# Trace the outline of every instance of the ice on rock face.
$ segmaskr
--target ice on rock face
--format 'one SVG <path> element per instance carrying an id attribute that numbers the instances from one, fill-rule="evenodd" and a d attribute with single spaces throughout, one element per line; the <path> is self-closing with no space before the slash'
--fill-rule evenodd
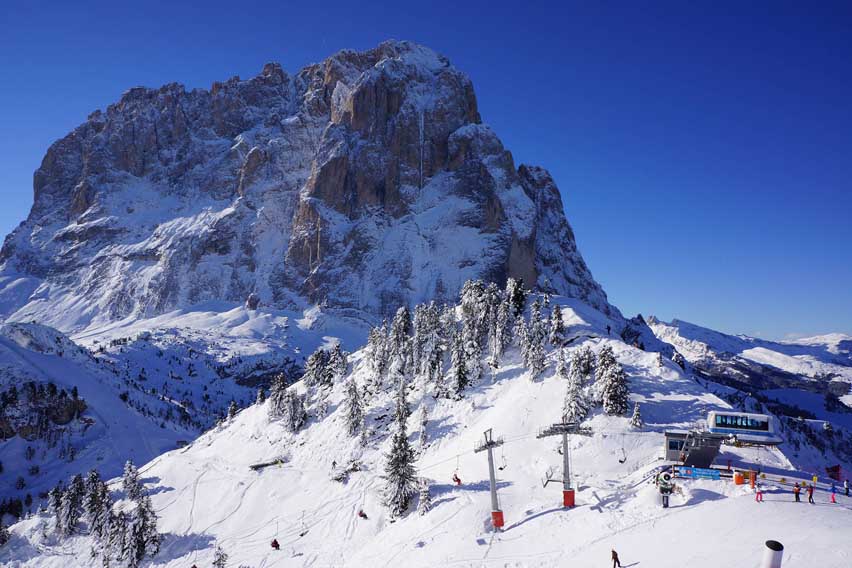
<path id="1" fill-rule="evenodd" d="M 151 317 L 208 301 L 242 302 L 253 293 L 261 305 L 281 309 L 303 309 L 314 304 L 365 321 L 375 321 L 405 303 L 453 298 L 468 277 L 502 281 L 512 275 L 528 284 L 573 297 L 620 318 L 590 273 L 575 244 L 555 183 L 543 168 L 516 165 L 494 132 L 482 123 L 471 80 L 433 50 L 408 42 L 389 41 L 365 52 L 344 50 L 291 76 L 272 62 L 257 76 L 246 80 L 235 77 L 204 90 L 169 84 L 155 90 L 137 86 L 50 147 L 34 177 L 34 205 L 27 219 L 5 240 L 0 257 L 0 320 L 35 320 L 69 332 L 125 318 Z"/>

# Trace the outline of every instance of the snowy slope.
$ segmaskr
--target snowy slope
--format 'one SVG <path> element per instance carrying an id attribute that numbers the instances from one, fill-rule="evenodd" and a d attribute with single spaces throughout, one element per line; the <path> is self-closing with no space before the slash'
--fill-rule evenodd
<path id="1" fill-rule="evenodd" d="M 229 554 L 232 566 L 586 566 L 605 565 L 611 548 L 617 548 L 625 565 L 716 567 L 720 564 L 757 566 L 764 539 L 776 538 L 788 546 L 785 567 L 848 566 L 851 550 L 840 543 L 842 528 L 852 523 L 852 502 L 840 496 L 840 504 L 828 507 L 824 490 L 817 491 L 820 506 L 794 505 L 787 491 L 770 479 L 766 504 L 756 505 L 749 491 L 726 482 L 685 481 L 670 510 L 663 511 L 648 477 L 661 462 L 663 429 L 689 427 L 701 421 L 710 408 L 728 408 L 728 404 L 670 362 L 606 337 L 607 317 L 590 309 L 565 307 L 571 346 L 611 344 L 630 378 L 631 399 L 641 403 L 646 426 L 640 431 L 629 428 L 627 419 L 596 414 L 587 422 L 595 435 L 571 439 L 572 481 L 578 489 L 578 508 L 564 512 L 558 485 L 542 488 L 541 479 L 550 466 L 558 472 L 562 459 L 556 451 L 556 439 L 536 440 L 538 429 L 559 419 L 565 384 L 554 375 L 553 352 L 543 377 L 531 382 L 512 350 L 493 381 L 486 377 L 460 401 L 435 400 L 416 387 L 408 397 L 415 415 L 419 404 L 429 406 L 428 446 L 418 459 L 418 473 L 431 481 L 434 507 L 428 514 L 390 522 L 380 503 L 381 475 L 391 397 L 387 393 L 374 400 L 366 420 L 373 433 L 366 447 L 344 434 L 339 383 L 332 394 L 330 415 L 293 435 L 268 418 L 266 405 L 253 405 L 183 449 L 162 455 L 142 468 L 167 537 L 153 566 L 209 566 L 216 543 Z M 0 561 L 11 566 L 65 566 L 71 553 L 82 566 L 95 565 L 88 557 L 85 536 L 59 542 L 43 535 L 44 516 L 14 525 L 12 544 L 0 553 Z M 506 440 L 497 457 L 500 501 L 508 523 L 503 534 L 488 531 L 489 503 L 485 455 L 471 451 L 488 427 Z M 758 465 L 772 477 L 806 477 L 780 451 L 727 448 L 718 461 Z M 345 465 L 353 459 L 362 465 L 344 484 L 330 479 L 333 461 Z M 361 352 L 352 357 L 355 380 L 363 383 L 367 374 Z M 249 465 L 279 459 L 283 463 L 254 472 Z M 409 419 L 409 431 L 416 445 L 416 418 Z M 464 480 L 458 488 L 450 482 L 454 471 Z M 281 552 L 268 547 L 272 537 L 280 540 Z M 731 389 L 713 385 L 712 389 L 724 395 Z M 366 521 L 355 516 L 360 508 L 369 515 Z"/>

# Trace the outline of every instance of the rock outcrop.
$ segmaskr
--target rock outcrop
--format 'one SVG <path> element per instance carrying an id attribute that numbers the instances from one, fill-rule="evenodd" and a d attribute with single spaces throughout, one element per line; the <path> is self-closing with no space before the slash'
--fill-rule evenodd
<path id="1" fill-rule="evenodd" d="M 51 146 L 34 177 L 34 205 L 28 218 L 7 238 L 0 253 L 0 318 L 36 320 L 67 330 L 129 316 L 142 317 L 209 300 L 243 302 L 252 295 L 260 305 L 299 308 L 318 303 L 340 314 L 370 320 L 387 314 L 401 304 L 453 297 L 468 277 L 502 281 L 509 276 L 523 278 L 528 286 L 576 297 L 609 314 L 620 316 L 590 273 L 577 248 L 555 183 L 543 168 L 515 164 L 511 154 L 480 117 L 471 81 L 444 57 L 410 42 L 387 42 L 366 52 L 342 51 L 291 76 L 272 62 L 251 80 L 233 78 L 202 91 L 171 83 L 158 89 L 132 88 L 103 112 L 95 111 L 84 124 Z"/>

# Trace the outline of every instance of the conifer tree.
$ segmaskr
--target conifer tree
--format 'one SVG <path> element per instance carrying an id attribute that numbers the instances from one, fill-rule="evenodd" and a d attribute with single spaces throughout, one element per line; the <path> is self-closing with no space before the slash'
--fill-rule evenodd
<path id="1" fill-rule="evenodd" d="M 367 361 L 369 369 L 372 371 L 371 383 L 367 389 L 370 394 L 374 394 L 380 386 L 385 376 L 389 362 L 389 341 L 387 335 L 387 331 L 386 324 L 383 323 L 381 327 L 371 329 L 368 339 L 367 350 Z"/>
<path id="2" fill-rule="evenodd" d="M 139 475 L 137 469 L 131 460 L 129 460 L 125 463 L 122 481 L 122 486 L 125 493 L 129 499 L 136 501 L 141 497 L 145 490 L 139 480 Z"/>
<path id="3" fill-rule="evenodd" d="M 61 522 L 62 534 L 69 536 L 77 533 L 79 520 L 82 514 L 85 495 L 85 486 L 82 478 L 79 474 L 74 476 L 62 496 L 61 507 Z"/>
<path id="4" fill-rule="evenodd" d="M 628 393 L 626 376 L 621 366 L 614 358 L 611 348 L 607 345 L 601 351 L 598 358 L 598 382 L 601 386 L 600 395 L 604 410 L 608 415 L 623 415 L 628 410 Z"/>
<path id="5" fill-rule="evenodd" d="M 564 336 L 565 332 L 564 324 L 560 306 L 556 304 L 551 311 L 549 331 L 549 341 L 551 345 L 556 346 L 562 345 L 565 338 Z"/>
<path id="6" fill-rule="evenodd" d="M 630 423 L 633 428 L 640 429 L 643 425 L 643 421 L 641 415 L 639 402 L 635 402 L 633 413 Z"/>
<path id="7" fill-rule="evenodd" d="M 456 397 L 461 397 L 464 390 L 470 383 L 468 372 L 465 348 L 462 333 L 456 330 L 453 340 L 452 351 L 451 355 L 452 359 L 451 380 L 453 391 Z"/>
<path id="8" fill-rule="evenodd" d="M 403 416 L 407 417 L 407 402 L 405 398 L 405 389 L 401 388 L 397 398 L 397 408 L 395 414 L 397 418 L 395 430 L 392 436 L 390 452 L 386 456 L 384 482 L 385 480 L 384 501 L 393 517 L 403 516 L 409 507 L 410 500 L 416 490 L 416 470 L 414 466 L 414 453 L 409 443 L 407 434 L 406 421 Z"/>
<path id="9" fill-rule="evenodd" d="M 516 280 L 512 278 L 508 278 L 506 286 L 506 296 L 512 307 L 512 316 L 516 318 L 521 317 L 525 311 L 528 292 L 524 288 L 523 280 Z"/>
<path id="10" fill-rule="evenodd" d="M 544 342 L 546 337 L 545 328 L 541 315 L 540 304 L 536 299 L 531 306 L 531 313 L 526 354 L 527 366 L 531 372 L 531 378 L 535 379 L 545 369 L 546 356 L 544 348 Z"/>
<path id="11" fill-rule="evenodd" d="M 3 522 L 2 515 L 0 515 L 0 549 L 10 540 L 10 534 L 7 529 Z"/>
<path id="12" fill-rule="evenodd" d="M 233 420 L 236 416 L 237 413 L 239 409 L 235 401 L 233 400 L 229 403 L 228 410 L 228 418 L 229 420 Z"/>
<path id="13" fill-rule="evenodd" d="M 567 380 L 566 393 L 563 408 L 563 413 L 566 422 L 573 423 L 580 423 L 585 419 L 588 413 L 588 405 L 582 387 L 583 376 L 581 366 L 581 355 L 576 351 L 572 353 L 567 373 Z"/>
<path id="14" fill-rule="evenodd" d="M 270 403 L 268 409 L 270 418 L 278 418 L 282 416 L 284 412 L 286 394 L 288 387 L 285 376 L 282 372 L 273 377 L 269 397 Z"/>
<path id="15" fill-rule="evenodd" d="M 129 560 L 130 554 L 130 542 L 128 531 L 129 529 L 127 516 L 124 511 L 120 511 L 116 514 L 110 516 L 108 546 L 109 549 L 114 552 L 117 560 L 122 561 Z"/>
<path id="16" fill-rule="evenodd" d="M 356 436 L 363 426 L 364 410 L 359 390 L 353 378 L 351 378 L 345 383 L 344 400 L 344 411 L 346 430 L 350 436 Z"/>
<path id="17" fill-rule="evenodd" d="M 226 568 L 227 566 L 228 556 L 222 548 L 222 547 L 217 544 L 214 554 L 214 559 L 212 564 L 213 568 Z"/>
<path id="18" fill-rule="evenodd" d="M 462 338 L 464 351 L 469 384 L 474 384 L 478 382 L 481 377 L 482 372 L 481 361 L 481 346 L 473 323 L 467 322 L 462 329 Z"/>
<path id="19" fill-rule="evenodd" d="M 596 364 L 596 358 L 594 353 L 588 345 L 585 345 L 575 352 L 578 360 L 579 372 L 582 378 L 581 380 L 581 384 L 592 382 L 594 380 L 594 376 Z"/>
<path id="20" fill-rule="evenodd" d="M 49 511 L 55 518 L 57 530 L 61 527 L 62 496 L 64 491 L 60 483 L 57 486 L 50 490 L 48 497 L 48 503 Z"/>
<path id="21" fill-rule="evenodd" d="M 428 419 L 428 413 L 427 408 L 424 402 L 421 402 L 419 417 L 419 432 L 418 451 L 421 456 L 428 446 L 428 435 L 427 431 Z"/>
<path id="22" fill-rule="evenodd" d="M 297 432 L 304 424 L 307 420 L 307 411 L 306 411 L 303 398 L 296 393 L 291 389 L 286 389 L 281 398 L 279 417 L 289 432 Z"/>
<path id="23" fill-rule="evenodd" d="M 421 517 L 430 511 L 432 507 L 431 495 L 429 482 L 425 478 L 421 478 L 419 483 L 420 487 L 417 511 Z"/>
<path id="24" fill-rule="evenodd" d="M 107 507 L 112 504 L 104 501 L 104 490 L 106 486 L 101 479 L 97 471 L 93 469 L 89 473 L 86 480 L 85 511 L 88 524 L 92 533 L 100 538 L 103 535 L 107 519 Z M 108 488 L 106 491 L 106 498 L 109 499 Z"/>
<path id="25" fill-rule="evenodd" d="M 266 398 L 265 392 L 263 388 L 264 387 L 259 387 L 257 393 L 256 400 L 256 404 L 262 404 L 265 402 Z"/>
<path id="26" fill-rule="evenodd" d="M 398 309 L 391 325 L 390 336 L 389 340 L 390 344 L 390 356 L 395 359 L 401 360 L 405 363 L 410 356 L 409 349 L 410 337 L 412 329 L 412 324 L 410 312 L 406 306 L 403 306 Z"/>
<path id="27" fill-rule="evenodd" d="M 342 349 L 339 342 L 332 347 L 328 360 L 328 368 L 332 375 L 333 381 L 339 380 L 345 376 L 348 366 L 348 356 Z"/>
<path id="28" fill-rule="evenodd" d="M 489 346 L 490 352 L 489 365 L 494 369 L 498 369 L 505 349 L 509 344 L 510 340 L 509 320 L 510 320 L 509 304 L 507 301 L 498 299 L 498 304 L 495 310 L 494 323 L 489 340 Z"/>
<path id="29" fill-rule="evenodd" d="M 311 354 L 306 361 L 302 379 L 303 383 L 308 387 L 331 386 L 331 375 L 328 369 L 328 355 L 326 351 L 321 348 L 319 348 Z"/>

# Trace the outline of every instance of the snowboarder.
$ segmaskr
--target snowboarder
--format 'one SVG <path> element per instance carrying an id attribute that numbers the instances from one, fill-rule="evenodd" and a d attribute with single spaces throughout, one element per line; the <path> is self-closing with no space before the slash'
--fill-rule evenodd
<path id="1" fill-rule="evenodd" d="M 849 497 L 849 481 L 847 478 L 844 482 L 844 488 L 845 496 Z"/>
<path id="2" fill-rule="evenodd" d="M 835 482 L 833 481 L 832 480 L 831 489 L 831 503 L 836 503 L 836 491 L 837 491 Z"/>
<path id="3" fill-rule="evenodd" d="M 801 488 L 798 482 L 797 481 L 794 485 L 793 489 L 794 499 L 795 497 L 795 502 L 800 502 L 800 494 Z"/>
<path id="4" fill-rule="evenodd" d="M 763 489 L 762 484 L 761 482 L 757 482 L 755 486 L 755 501 L 759 503 L 763 503 Z"/>
<path id="5" fill-rule="evenodd" d="M 618 553 L 613 549 L 611 552 L 611 556 L 613 564 L 613 568 L 617 568 L 616 567 L 620 568 L 621 566 L 620 559 L 619 561 Z"/>
<path id="6" fill-rule="evenodd" d="M 815 504 L 815 502 L 813 498 L 814 486 L 812 485 L 808 485 L 807 488 L 808 498 L 808 502 L 811 504 Z"/>
<path id="7" fill-rule="evenodd" d="M 368 519 L 367 515 L 366 514 L 363 510 L 364 509 L 359 509 L 358 513 L 358 517 L 364 519 Z"/>
<path id="8" fill-rule="evenodd" d="M 461 483 L 461 479 L 458 477 L 457 473 L 453 473 L 452 480 L 455 484 L 456 486 L 460 486 L 462 482 Z"/>
<path id="9" fill-rule="evenodd" d="M 271 542 L 271 547 L 277 551 L 280 550 L 280 547 L 278 542 L 277 539 L 273 539 Z"/>

